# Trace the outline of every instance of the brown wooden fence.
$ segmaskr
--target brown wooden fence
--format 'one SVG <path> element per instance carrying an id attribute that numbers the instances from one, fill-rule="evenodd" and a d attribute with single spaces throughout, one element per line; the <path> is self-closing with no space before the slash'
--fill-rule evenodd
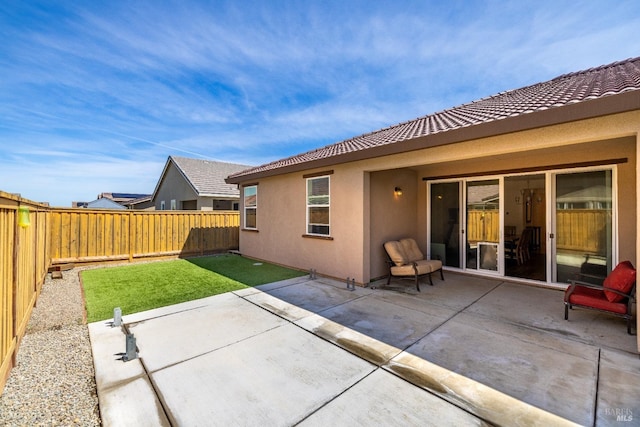
<path id="1" fill-rule="evenodd" d="M 469 210 L 467 213 L 467 237 L 468 241 L 473 242 L 483 241 L 486 242 L 498 242 L 500 238 L 499 229 L 500 218 L 499 211 L 495 210 L 479 211 L 481 210 Z"/>
<path id="2" fill-rule="evenodd" d="M 239 213 L 235 211 L 134 211 L 56 209 L 51 212 L 51 256 L 53 264 L 113 261 L 132 261 L 152 257 L 181 256 L 195 256 L 235 249 L 239 247 Z"/>
<path id="3" fill-rule="evenodd" d="M 607 242 L 611 240 L 607 233 L 607 228 L 611 228 L 611 212 L 606 210 L 558 210 L 556 218 L 556 244 L 558 249 L 574 251 L 579 251 L 586 254 L 607 254 Z"/>
<path id="4" fill-rule="evenodd" d="M 0 390 L 1 394 L 11 369 L 15 364 L 20 341 L 24 335 L 30 316 L 49 269 L 52 265 L 64 263 L 93 263 L 107 261 L 136 261 L 150 258 L 203 255 L 239 248 L 239 213 L 231 211 L 119 211 L 52 208 L 0 191 Z"/>
<path id="5" fill-rule="evenodd" d="M 611 239 L 607 234 L 607 228 L 611 221 L 611 212 L 606 210 L 595 210 L 577 209 L 575 210 L 558 210 L 556 214 L 556 246 L 558 250 L 575 251 L 587 254 L 602 254 L 607 252 L 607 242 Z M 487 211 L 470 210 L 467 214 L 467 221 L 468 239 L 472 242 L 482 241 L 499 242 L 499 214 L 497 210 Z"/>
<path id="6" fill-rule="evenodd" d="M 26 200 L 18 196 L 6 193 L 0 191 L 0 393 L 1 393 L 11 368 L 15 365 L 17 352 L 20 341 L 24 335 L 33 308 L 42 288 L 50 263 L 48 226 L 50 210 L 47 206 Z"/>

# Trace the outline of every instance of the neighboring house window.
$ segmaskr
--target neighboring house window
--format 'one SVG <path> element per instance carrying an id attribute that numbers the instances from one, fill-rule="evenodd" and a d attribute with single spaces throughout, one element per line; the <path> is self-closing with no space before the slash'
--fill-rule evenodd
<path id="1" fill-rule="evenodd" d="M 255 185 L 244 187 L 244 227 L 248 229 L 257 229 L 257 186 Z"/>
<path id="2" fill-rule="evenodd" d="M 160 210 L 165 210 L 166 208 L 165 201 L 163 201 L 165 200 L 161 201 L 160 206 Z"/>
<path id="3" fill-rule="evenodd" d="M 232 206 L 232 210 L 237 211 L 239 210 L 239 202 L 233 202 Z"/>
<path id="4" fill-rule="evenodd" d="M 175 199 L 172 199 L 171 202 L 171 210 L 176 210 L 177 208 L 177 204 Z"/>
<path id="5" fill-rule="evenodd" d="M 330 197 L 330 181 L 329 176 L 307 178 L 307 234 L 322 235 L 328 236 L 330 233 L 329 219 Z"/>

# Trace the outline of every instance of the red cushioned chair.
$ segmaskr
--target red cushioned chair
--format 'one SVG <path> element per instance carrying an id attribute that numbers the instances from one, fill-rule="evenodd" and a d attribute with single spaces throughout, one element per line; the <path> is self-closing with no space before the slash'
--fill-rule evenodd
<path id="1" fill-rule="evenodd" d="M 631 335 L 632 305 L 635 293 L 636 281 L 636 271 L 632 264 L 628 261 L 622 262 L 606 277 L 601 285 L 588 283 L 576 280 L 572 280 L 570 285 L 565 292 L 564 300 L 565 308 L 565 320 L 568 320 L 568 310 L 575 307 L 595 310 L 621 317 L 627 320 L 627 332 Z"/>

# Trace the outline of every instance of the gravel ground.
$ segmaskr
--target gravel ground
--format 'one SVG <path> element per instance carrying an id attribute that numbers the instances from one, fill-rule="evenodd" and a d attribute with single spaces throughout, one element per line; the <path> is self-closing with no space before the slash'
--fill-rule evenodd
<path id="1" fill-rule="evenodd" d="M 91 349 L 87 325 L 83 321 L 83 300 L 78 276 L 80 268 L 63 272 L 63 279 L 53 279 L 48 275 L 19 349 L 16 366 L 12 370 L 0 400 L 0 426 L 101 426 Z"/>

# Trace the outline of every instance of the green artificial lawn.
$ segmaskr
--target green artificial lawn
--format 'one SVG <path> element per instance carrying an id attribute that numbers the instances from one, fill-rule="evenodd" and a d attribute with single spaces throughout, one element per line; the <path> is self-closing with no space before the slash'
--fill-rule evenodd
<path id="1" fill-rule="evenodd" d="M 214 256 L 139 264 L 83 271 L 82 275 L 88 323 L 112 318 L 114 307 L 120 307 L 124 315 L 219 294 L 235 290 L 302 276 L 307 273 L 253 260 L 235 255 L 220 255 Z"/>

